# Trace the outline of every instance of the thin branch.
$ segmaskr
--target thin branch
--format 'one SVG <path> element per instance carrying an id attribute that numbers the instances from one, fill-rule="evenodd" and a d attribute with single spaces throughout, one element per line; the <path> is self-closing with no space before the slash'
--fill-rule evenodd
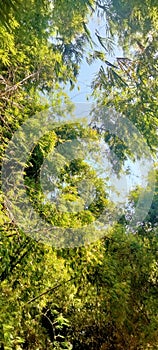
<path id="1" fill-rule="evenodd" d="M 47 319 L 50 324 L 51 325 L 54 336 L 55 338 L 54 325 L 54 324 L 58 323 L 56 322 L 53 323 L 47 315 L 48 314 L 44 313 L 43 316 Z"/>
<path id="2" fill-rule="evenodd" d="M 6 90 L 6 91 L 1 94 L 2 97 L 12 91 L 14 91 L 26 81 L 33 77 L 34 77 L 38 74 L 40 73 L 38 72 L 34 72 L 36 73 L 33 73 L 29 75 L 23 79 L 19 82 L 14 85 L 10 88 Z"/>
<path id="3" fill-rule="evenodd" d="M 43 292 L 37 296 L 28 301 L 27 304 L 29 304 L 38 299 L 44 295 L 48 294 L 48 293 L 53 291 L 66 283 L 67 283 L 75 279 L 75 277 L 71 278 L 68 280 L 58 284 L 55 286 L 51 288 L 50 288 L 47 290 Z"/>

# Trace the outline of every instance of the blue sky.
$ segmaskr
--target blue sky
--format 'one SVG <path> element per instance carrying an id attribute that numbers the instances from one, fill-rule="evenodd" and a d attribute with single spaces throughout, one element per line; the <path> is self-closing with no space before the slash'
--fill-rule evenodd
<path id="1" fill-rule="evenodd" d="M 94 80 L 95 76 L 99 70 L 100 66 L 104 64 L 99 60 L 94 61 L 93 63 L 89 65 L 86 60 L 87 55 L 90 50 L 90 46 L 87 45 L 87 47 L 85 50 L 85 56 L 83 60 L 81 65 L 80 70 L 75 88 L 70 92 L 68 87 L 67 92 L 71 99 L 75 104 L 76 110 L 75 108 L 75 113 L 76 117 L 85 117 L 89 119 L 89 113 L 91 109 L 93 103 L 93 99 L 91 95 L 92 91 L 91 86 L 92 81 Z M 104 50 L 97 39 L 95 34 L 96 28 L 101 36 L 106 37 L 105 20 L 98 18 L 95 13 L 90 19 L 88 24 L 88 28 L 91 34 L 92 38 L 96 45 L 95 50 L 101 51 L 105 53 Z M 123 56 L 123 53 L 121 49 L 118 45 L 117 41 L 115 41 L 114 46 L 114 52 L 111 56 L 107 54 L 107 61 L 114 62 L 117 57 Z"/>
<path id="2" fill-rule="evenodd" d="M 84 58 L 82 63 L 81 65 L 80 72 L 78 76 L 78 83 L 75 88 L 75 89 L 70 92 L 69 93 L 70 96 L 73 102 L 78 103 L 88 102 L 87 101 L 87 96 L 91 97 L 90 96 L 91 92 L 91 84 L 96 74 L 99 70 L 100 66 L 104 63 L 98 60 L 95 61 L 90 65 L 87 63 L 86 58 Z M 99 18 L 95 15 L 93 15 L 90 19 L 89 23 L 88 24 L 88 28 L 90 31 L 92 38 L 96 45 L 95 49 L 99 51 L 103 51 L 105 53 L 99 42 L 96 37 L 95 32 L 97 28 L 98 33 L 104 37 L 106 37 L 105 24 L 105 20 Z M 111 62 L 113 62 L 117 56 L 118 57 L 123 56 L 123 53 L 120 47 L 118 45 L 116 40 L 115 43 L 114 48 L 114 52 L 113 56 L 107 55 L 107 59 Z M 87 46 L 87 53 L 85 49 L 85 57 L 86 57 L 87 54 L 90 49 L 91 48 Z M 79 86 L 80 90 L 77 90 Z M 89 99 L 90 102 L 93 99 Z"/>

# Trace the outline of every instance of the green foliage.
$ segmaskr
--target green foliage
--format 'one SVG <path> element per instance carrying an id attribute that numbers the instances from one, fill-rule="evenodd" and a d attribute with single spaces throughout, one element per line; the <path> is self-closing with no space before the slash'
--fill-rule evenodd
<path id="1" fill-rule="evenodd" d="M 156 0 L 144 1 L 140 0 L 139 2 L 135 0 L 130 1 L 126 0 L 125 1 L 119 0 L 106 1 L 102 0 L 97 0 L 96 3 L 99 10 L 99 15 L 105 15 L 107 21 L 106 25 L 108 33 L 112 34 L 112 36 L 116 34 L 118 37 L 125 50 L 129 51 L 131 45 L 136 45 L 140 39 L 140 46 L 144 46 L 144 42 L 148 37 L 149 33 L 156 33 L 158 24 L 158 5 Z"/>
<path id="2" fill-rule="evenodd" d="M 4 145 L 7 140 L 22 122 L 44 108 L 43 101 L 41 106 L 39 92 L 45 93 L 56 89 L 56 84 L 65 83 L 70 82 L 72 86 L 76 80 L 79 67 L 79 62 L 83 54 L 84 46 L 86 39 L 86 33 L 83 26 L 88 10 L 88 3 L 79 2 L 77 8 L 74 2 L 73 6 L 67 3 L 65 8 L 66 12 L 61 11 L 61 7 L 58 2 L 54 2 L 53 9 L 50 1 L 31 0 L 26 2 L 20 2 L 20 6 L 17 11 L 10 7 L 10 12 L 9 19 L 4 21 L 10 26 L 10 30 L 2 23 L 0 27 L 0 38 L 1 42 L 0 59 L 0 68 L 1 72 L 0 79 L 0 106 L 2 131 Z M 65 38 L 65 32 L 70 35 L 69 40 L 73 43 L 68 43 Z M 60 25 L 59 16 L 60 12 L 60 18 L 64 26 Z M 48 96 L 45 103 L 48 108 Z M 81 14 L 76 14 L 80 7 Z M 14 2 L 17 8 L 18 2 Z M 8 1 L 5 6 L 8 7 Z M 80 19 L 82 16 L 82 24 Z M 67 12 L 69 16 L 65 15 Z"/>
<path id="3" fill-rule="evenodd" d="M 96 106 L 93 111 L 93 120 L 94 122 L 103 124 L 102 132 L 104 135 L 105 142 L 109 144 L 111 150 L 114 151 L 117 156 L 124 161 L 128 156 L 133 157 L 133 152 L 130 154 L 127 144 L 124 143 L 115 136 L 109 133 L 108 131 L 104 132 L 104 122 L 106 125 L 106 113 L 110 110 L 115 112 L 128 118 L 137 129 L 143 136 L 146 143 L 150 149 L 152 154 L 156 159 L 157 145 L 157 129 L 158 125 L 157 110 L 157 74 L 158 70 L 156 54 L 157 50 L 157 36 L 154 36 L 151 41 L 147 43 L 142 53 L 136 51 L 133 59 L 123 58 L 117 58 L 116 68 L 110 67 L 107 68 L 101 67 L 94 82 L 93 83 L 94 95 L 97 101 Z M 138 147 L 135 151 L 139 159 L 141 155 Z M 133 140 L 128 139 L 129 143 L 132 147 Z"/>
<path id="4" fill-rule="evenodd" d="M 39 142 L 35 147 L 29 160 L 29 163 L 26 169 L 25 183 L 29 194 L 33 204 L 40 214 L 46 220 L 56 226 L 69 227 L 81 227 L 90 224 L 104 212 L 105 208 L 110 210 L 110 203 L 107 198 L 106 189 L 103 181 L 97 177 L 97 172 L 92 169 L 86 161 L 86 153 L 79 149 L 76 154 L 76 149 L 88 134 L 88 141 L 85 141 L 85 146 L 90 152 L 90 143 L 96 139 L 96 132 L 91 129 L 87 129 L 81 125 L 72 123 L 74 124 L 63 125 L 41 138 Z M 44 181 L 44 185 L 47 190 L 47 196 L 51 195 L 52 201 L 45 196 L 40 185 L 41 180 L 40 175 L 40 171 L 45 157 L 47 160 L 47 175 Z M 57 153 L 50 155 L 46 158 L 48 154 L 57 148 Z M 53 177 L 52 181 L 49 179 Z"/>
<path id="5" fill-rule="evenodd" d="M 156 343 L 157 336 L 156 315 L 157 310 L 155 290 L 156 284 L 151 281 L 151 270 L 156 257 L 151 250 L 151 246 L 147 238 L 144 244 L 139 238 L 130 236 L 127 238 L 117 226 L 117 233 L 113 236 L 111 240 L 105 242 L 105 251 L 103 260 L 101 265 L 96 265 L 94 269 L 86 276 L 91 283 L 89 285 L 87 281 L 89 293 L 84 296 L 85 303 L 82 310 L 81 322 L 78 329 L 86 322 L 87 326 L 80 329 L 86 329 L 85 335 L 81 336 L 82 342 L 87 342 L 91 343 L 91 348 L 99 349 L 104 338 L 104 348 L 123 348 L 133 349 L 144 348 L 147 342 L 151 343 L 150 337 Z M 84 316 L 85 309 L 89 309 L 91 317 L 87 323 L 87 311 Z M 92 338 L 96 329 L 98 337 Z M 75 319 L 79 319 L 79 313 Z"/>
<path id="6" fill-rule="evenodd" d="M 109 108 L 125 115 L 137 128 L 144 137 L 155 159 L 157 148 L 157 5 L 157 1 L 92 1 L 86 0 L 72 1 L 26 0 L 4 0 L 0 7 L 0 72 L 0 80 L 1 160 L 3 160 L 6 148 L 15 131 L 27 120 L 40 111 L 63 123 L 43 135 L 34 146 L 25 168 L 25 185 L 30 202 L 40 217 L 55 226 L 66 228 L 84 229 L 89 235 L 90 239 L 96 237 L 95 243 L 74 248 L 58 249 L 36 241 L 20 229 L 6 204 L 5 194 L 0 192 L 1 268 L 1 301 L 0 330 L 2 350 L 42 350 L 47 349 L 66 350 L 122 350 L 155 350 L 158 346 L 158 305 L 157 300 L 158 274 L 157 183 L 152 204 L 146 219 L 135 227 L 135 234 L 129 232 L 129 215 L 124 216 L 108 230 L 104 228 L 104 216 L 102 220 L 102 239 L 97 241 L 97 227 L 90 225 L 96 222 L 102 214 L 107 212 L 110 218 L 115 208 L 108 198 L 107 189 L 91 162 L 86 160 L 86 152 L 97 151 L 101 135 L 120 161 L 118 172 L 128 157 L 134 158 L 134 152 L 119 137 L 104 130 L 104 110 Z M 87 41 L 93 43 L 86 25 L 90 15 L 96 6 L 100 13 L 106 15 L 107 38 L 103 38 L 96 30 L 96 35 L 104 51 L 111 51 L 113 36 L 116 35 L 126 52 L 130 52 L 130 57 L 120 57 L 114 64 L 107 61 L 104 52 L 95 51 L 89 55 L 89 64 L 95 59 L 102 60 L 102 65 L 93 85 L 95 98 L 97 103 L 93 116 L 93 128 L 77 123 L 63 122 L 65 116 L 73 116 L 73 106 L 68 97 L 63 91 L 63 85 L 69 82 L 72 88 L 75 84 Z M 135 189 L 130 196 L 128 204 L 129 210 L 136 206 L 141 189 Z M 49 170 L 44 179 L 45 186 L 43 190 L 40 175 L 44 161 Z M 47 196 L 50 191 L 50 182 L 52 195 L 55 188 L 58 193 L 51 202 Z M 56 183 L 49 181 L 53 172 Z M 95 161 L 100 165 L 99 151 Z M 136 153 L 140 156 L 139 147 Z"/>

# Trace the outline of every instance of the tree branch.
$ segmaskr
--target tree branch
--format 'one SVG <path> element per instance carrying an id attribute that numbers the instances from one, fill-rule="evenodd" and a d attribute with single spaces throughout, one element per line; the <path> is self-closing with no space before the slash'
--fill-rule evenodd
<path id="1" fill-rule="evenodd" d="M 9 93 L 9 92 L 14 91 L 26 81 L 33 77 L 34 77 L 38 74 L 40 73 L 38 72 L 34 72 L 36 73 L 33 73 L 29 75 L 23 79 L 19 82 L 14 85 L 6 90 L 6 91 L 1 94 L 2 97 Z"/>
<path id="2" fill-rule="evenodd" d="M 50 292 L 54 291 L 55 289 L 59 289 L 58 288 L 66 283 L 67 283 L 75 279 L 75 277 L 70 278 L 69 280 L 62 282 L 51 288 L 50 288 L 47 290 L 43 292 L 37 296 L 28 301 L 27 304 L 29 304 L 38 299 L 44 295 L 45 295 Z"/>

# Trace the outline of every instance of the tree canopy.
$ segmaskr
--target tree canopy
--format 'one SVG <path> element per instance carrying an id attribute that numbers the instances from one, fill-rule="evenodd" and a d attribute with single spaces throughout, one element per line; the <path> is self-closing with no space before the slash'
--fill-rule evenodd
<path id="1" fill-rule="evenodd" d="M 145 350 L 158 348 L 158 287 L 157 172 L 156 168 L 158 112 L 157 97 L 157 67 L 158 49 L 157 44 L 158 6 L 156 1 L 88 0 L 71 1 L 28 0 L 0 1 L 0 84 L 1 188 L 0 194 L 1 268 L 0 273 L 1 281 L 0 350 L 60 350 L 64 349 L 85 350 Z M 153 161 L 152 171 L 148 175 L 148 183 L 146 192 L 140 185 L 132 190 L 126 203 L 126 210 L 122 210 L 109 196 L 109 178 L 101 171 L 104 166 L 103 158 L 105 148 L 112 163 L 112 171 L 119 177 L 126 162 L 140 160 L 143 153 L 144 161 Z M 92 83 L 92 92 L 94 101 L 91 122 L 76 120 L 73 103 L 65 91 L 65 85 L 73 89 L 89 44 L 91 49 L 86 55 L 89 65 L 94 59 L 100 61 L 100 68 Z M 88 24 L 90 17 L 94 13 L 101 18 L 105 29 L 105 38 L 96 30 L 97 37 L 102 49 L 97 51 Z M 106 43 L 116 39 L 123 50 L 123 57 L 117 57 L 111 64 L 106 57 L 111 48 Z M 130 220 L 138 206 L 141 197 L 141 211 L 145 211 L 142 221 L 140 210 L 132 228 Z M 127 134 L 126 124 L 121 124 L 121 118 L 129 121 L 133 134 Z M 118 119 L 118 129 L 114 129 L 115 115 Z M 149 201 L 150 207 L 146 213 L 146 205 Z M 25 204 L 29 204 L 30 212 Z M 151 204 L 151 191 L 153 195 Z"/>

